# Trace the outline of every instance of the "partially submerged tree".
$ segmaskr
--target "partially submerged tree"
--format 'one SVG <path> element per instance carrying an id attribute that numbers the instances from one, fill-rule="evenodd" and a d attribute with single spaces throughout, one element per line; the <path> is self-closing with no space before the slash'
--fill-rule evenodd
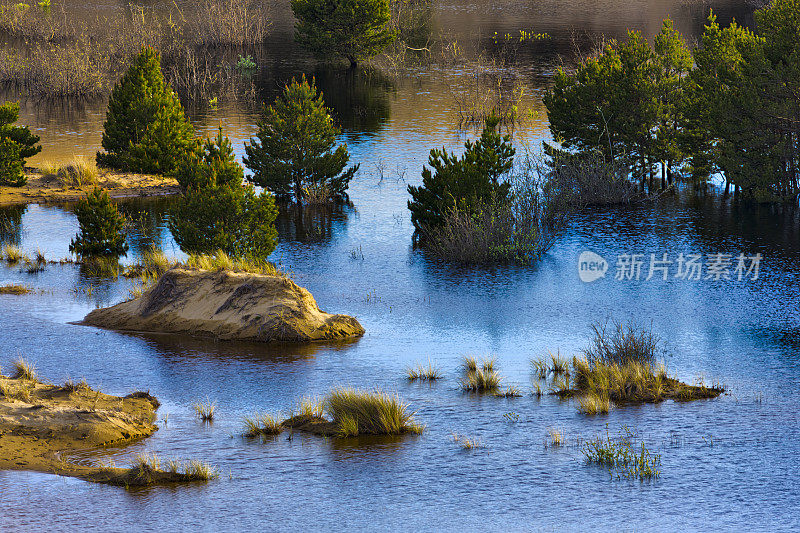
<path id="1" fill-rule="evenodd" d="M 291 5 L 297 22 L 296 29 L 296 39 L 316 55 L 322 57 L 341 56 L 349 59 L 352 68 L 357 66 L 358 62 L 380 53 L 395 39 L 396 35 L 390 25 L 391 11 L 389 0 L 292 0 Z"/>
<path id="2" fill-rule="evenodd" d="M 175 173 L 179 161 L 197 148 L 193 129 L 176 94 L 165 81 L 160 66 L 160 53 L 146 46 L 134 60 L 131 66 L 112 91 L 109 102 L 102 140 L 102 147 L 106 150 L 97 154 L 97 164 L 123 170 L 167 175 Z"/>
<path id="3" fill-rule="evenodd" d="M 249 144 L 245 143 L 244 163 L 253 173 L 250 181 L 271 191 L 280 199 L 293 199 L 297 202 L 344 199 L 349 183 L 360 165 L 346 168 L 350 157 L 345 143 L 336 147 L 337 128 L 313 82 L 309 85 L 304 76 L 300 83 L 293 79 L 271 106 L 266 109 L 259 125 L 259 131 Z"/>
<path id="4" fill-rule="evenodd" d="M 19 103 L 6 101 L 0 108 L 0 185 L 15 186 L 24 186 L 27 180 L 23 172 L 25 159 L 33 156 L 40 152 L 42 148 L 38 143 L 41 138 L 32 134 L 27 126 L 14 126 L 19 117 Z"/>
<path id="5" fill-rule="evenodd" d="M 431 150 L 428 163 L 429 167 L 423 167 L 422 175 L 423 181 L 421 186 L 407 186 L 412 199 L 407 203 L 411 213 L 411 219 L 418 237 L 424 237 L 425 233 L 443 224 L 445 215 L 450 210 L 454 209 L 468 213 L 476 207 L 486 202 L 505 199 L 509 190 L 509 184 L 500 179 L 512 169 L 515 151 L 511 143 L 510 136 L 502 136 L 496 131 L 498 120 L 493 117 L 487 120 L 480 139 L 466 142 L 464 155 L 458 156 L 447 152 L 444 148 Z"/>
<path id="6" fill-rule="evenodd" d="M 126 254 L 128 248 L 125 235 L 125 220 L 105 190 L 96 188 L 78 203 L 75 210 L 79 225 L 80 231 L 70 243 L 69 250 L 79 256 L 105 256 L 116 257 Z"/>
<path id="7" fill-rule="evenodd" d="M 257 195 L 252 185 L 243 186 L 243 170 L 235 160 L 229 140 L 223 136 L 221 129 L 215 141 L 208 138 L 201 153 L 192 155 L 182 163 L 178 173 L 185 191 L 170 213 L 169 226 L 177 243 L 185 253 L 213 253 L 220 250 L 232 256 L 262 259 L 270 255 L 277 244 L 277 231 L 274 226 L 277 210 L 272 194 L 265 191 Z"/>

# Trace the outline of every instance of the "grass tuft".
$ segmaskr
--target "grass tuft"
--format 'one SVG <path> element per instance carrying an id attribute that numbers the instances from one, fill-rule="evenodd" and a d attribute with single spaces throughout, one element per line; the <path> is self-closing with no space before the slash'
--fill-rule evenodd
<path id="1" fill-rule="evenodd" d="M 460 436 L 460 435 L 454 433 L 452 437 L 454 442 L 460 446 L 464 450 L 471 450 L 480 448 L 484 448 L 485 446 L 479 438 L 475 437 Z"/>
<path id="2" fill-rule="evenodd" d="M 251 416 L 244 417 L 244 429 L 243 436 L 250 438 L 254 438 L 260 436 L 270 436 L 279 434 L 282 430 L 282 426 L 279 419 L 269 414 L 264 414 L 256 412 Z"/>
<path id="3" fill-rule="evenodd" d="M 604 414 L 608 414 L 611 409 L 611 403 L 608 396 L 602 396 L 596 393 L 592 392 L 578 398 L 579 407 L 578 408 L 579 412 L 589 415 Z"/>
<path id="4" fill-rule="evenodd" d="M 213 402 L 208 399 L 204 401 L 198 401 L 192 404 L 192 407 L 199 418 L 204 422 L 212 422 L 214 418 L 217 405 L 215 401 Z"/>
<path id="5" fill-rule="evenodd" d="M 545 447 L 560 447 L 564 445 L 564 439 L 563 432 L 559 429 L 551 427 L 552 428 L 548 428 L 548 432 L 545 441 Z"/>
<path id="6" fill-rule="evenodd" d="M 94 158 L 82 157 L 74 157 L 73 160 L 59 168 L 56 174 L 61 184 L 66 187 L 82 187 L 86 185 L 96 185 L 99 176 L 99 172 Z"/>
<path id="7" fill-rule="evenodd" d="M 30 293 L 32 291 L 29 287 L 21 285 L 13 284 L 6 285 L 0 286 L 0 294 L 15 295 L 21 295 Z"/>
<path id="8" fill-rule="evenodd" d="M 493 394 L 497 397 L 504 397 L 508 398 L 515 397 L 521 397 L 522 393 L 520 388 L 516 386 L 509 386 L 503 390 L 499 390 Z"/>
<path id="9" fill-rule="evenodd" d="M 414 381 L 418 380 L 425 381 L 435 381 L 443 378 L 443 376 L 439 369 L 429 361 L 426 366 L 419 362 L 415 367 L 410 367 L 406 370 L 408 381 Z"/>
<path id="10" fill-rule="evenodd" d="M 462 390 L 483 393 L 498 393 L 500 384 L 502 380 L 496 370 L 496 363 L 494 358 L 486 359 L 482 359 L 480 366 L 474 357 L 465 357 L 464 362 L 464 366 L 466 373 L 465 377 L 461 381 Z"/>
<path id="11" fill-rule="evenodd" d="M 36 368 L 33 364 L 21 357 L 20 357 L 13 362 L 13 366 L 15 371 L 13 378 L 31 381 L 37 381 L 37 373 Z"/>
<path id="12" fill-rule="evenodd" d="M 62 388 L 70 392 L 82 391 L 86 391 L 91 390 L 88 384 L 84 378 L 77 382 L 72 379 L 73 378 L 68 378 L 65 382 Z"/>
<path id="13" fill-rule="evenodd" d="M 336 426 L 339 436 L 354 436 L 364 434 L 387 434 L 422 433 L 423 427 L 415 423 L 413 417 L 414 413 L 409 411 L 407 404 L 401 401 L 397 395 L 380 392 L 369 392 L 348 388 L 340 388 L 331 392 L 326 398 L 324 403 L 326 411 Z"/>
<path id="14" fill-rule="evenodd" d="M 22 259 L 23 255 L 19 247 L 10 244 L 6 244 L 3 249 L 3 253 L 2 255 L 4 259 L 9 265 L 13 265 L 18 263 Z"/>
<path id="15" fill-rule="evenodd" d="M 281 276 L 285 275 L 270 262 L 262 259 L 233 258 L 220 250 L 213 254 L 204 254 L 190 255 L 185 264 L 188 268 L 194 268 L 200 270 L 227 270 L 235 272 L 242 272 L 266 275 Z"/>

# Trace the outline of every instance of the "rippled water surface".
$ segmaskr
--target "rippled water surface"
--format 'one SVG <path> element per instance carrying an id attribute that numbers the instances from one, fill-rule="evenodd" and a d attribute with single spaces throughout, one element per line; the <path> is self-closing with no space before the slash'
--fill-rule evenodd
<path id="1" fill-rule="evenodd" d="M 90 309 L 125 299 L 130 283 L 92 278 L 73 265 L 53 265 L 35 276 L 0 266 L 0 283 L 21 282 L 41 290 L 27 297 L 1 296 L 0 365 L 22 353 L 53 381 L 82 377 L 112 395 L 146 388 L 161 400 L 159 432 L 125 449 L 80 451 L 74 461 L 114 460 L 120 466 L 140 451 L 207 461 L 220 467 L 222 478 L 207 484 L 128 491 L 40 473 L 0 471 L 0 524 L 11 529 L 86 528 L 105 530 L 239 529 L 564 530 L 798 530 L 800 393 L 800 247 L 797 214 L 764 206 L 744 208 L 713 197 L 680 196 L 642 207 L 591 211 L 575 219 L 543 261 L 532 267 L 461 268 L 435 263 L 412 248 L 406 186 L 420 182 L 419 171 L 432 146 L 458 146 L 464 140 L 455 127 L 449 90 L 459 73 L 422 72 L 390 81 L 375 73 L 361 77 L 312 68 L 346 126 L 344 137 L 362 170 L 351 185 L 352 207 L 298 223 L 290 214 L 279 220 L 281 241 L 272 258 L 313 293 L 322 309 L 357 316 L 368 333 L 352 344 L 286 347 L 219 342 L 167 335 L 130 335 L 75 325 Z M 533 397 L 529 360 L 550 350 L 572 355 L 587 345 L 590 324 L 607 318 L 640 320 L 664 338 L 666 365 L 684 381 L 724 382 L 730 393 L 712 401 L 619 407 L 604 417 L 578 415 L 574 402 Z M 662 17 L 670 13 L 684 31 L 695 36 L 704 16 L 702 5 L 660 1 L 634 6 L 623 2 L 437 3 L 436 24 L 461 33 L 476 50 L 487 32 L 529 29 L 555 35 L 554 49 L 567 46 L 572 27 L 616 35 L 629 26 L 654 34 Z M 397 391 L 427 428 L 420 437 L 338 441 L 294 434 L 262 442 L 240 439 L 241 418 L 255 410 L 285 412 L 303 395 L 322 395 L 338 384 Z M 613 263 L 619 254 L 762 253 L 759 280 L 619 281 L 610 276 L 586 285 L 577 276 L 577 256 L 590 249 Z M 96 151 L 105 104 L 65 105 L 62 111 L 27 101 L 24 119 L 39 128 L 45 147 L 42 158 L 58 159 Z M 661 478 L 651 482 L 611 480 L 606 470 L 585 464 L 575 442 L 609 430 L 615 435 L 623 425 L 635 429 L 649 447 L 662 455 Z M 78 226 L 69 206 L 31 206 L 1 210 L 15 225 L 3 238 L 30 252 L 40 246 L 52 260 L 63 257 Z M 506 383 L 520 386 L 527 394 L 514 400 L 464 395 L 458 386 L 460 360 L 465 354 L 495 355 Z M 164 200 L 127 202 L 122 208 L 143 223 L 132 237 L 132 258 L 152 238 L 171 255 L 180 256 L 163 222 Z M 225 106 L 192 115 L 200 132 L 225 124 L 237 147 L 255 131 L 256 112 Z M 292 66 L 291 24 L 275 25 L 275 51 L 262 84 L 267 95 L 299 69 Z M 407 383 L 404 368 L 429 359 L 440 365 L 447 379 L 431 386 Z M 550 49 L 524 63 L 535 89 L 545 83 L 557 55 Z M 194 418 L 189 404 L 207 397 L 219 402 L 217 421 L 205 426 Z M 535 143 L 546 136 L 546 122 L 533 118 L 515 137 Z M 481 438 L 485 448 L 465 453 L 452 441 L 452 433 Z M 562 428 L 569 445 L 557 450 L 543 446 L 549 427 Z M 746 17 L 746 10 L 725 3 L 713 6 L 725 17 Z M 530 105 L 540 108 L 535 90 Z"/>

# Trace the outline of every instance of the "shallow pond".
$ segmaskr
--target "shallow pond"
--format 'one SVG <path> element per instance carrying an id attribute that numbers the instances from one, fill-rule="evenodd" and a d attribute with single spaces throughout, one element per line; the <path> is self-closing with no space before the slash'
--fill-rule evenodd
<path id="1" fill-rule="evenodd" d="M 137 530 L 251 528 L 453 530 L 649 530 L 710 529 L 798 530 L 800 373 L 800 244 L 797 214 L 766 207 L 743 208 L 719 199 L 683 195 L 643 207 L 592 211 L 575 218 L 543 261 L 532 267 L 459 268 L 437 263 L 412 249 L 406 187 L 419 181 L 419 171 L 431 146 L 458 146 L 464 139 L 454 127 L 448 84 L 454 73 L 421 73 L 372 88 L 362 100 L 377 108 L 375 121 L 351 120 L 344 135 L 361 172 L 351 185 L 352 208 L 315 217 L 301 227 L 289 216 L 279 222 L 281 241 L 272 258 L 312 292 L 323 310 L 357 315 L 368 334 L 353 344 L 292 347 L 229 343 L 162 335 L 130 335 L 73 325 L 92 309 L 124 299 L 131 284 L 92 278 L 73 265 L 53 265 L 35 276 L 0 266 L 0 283 L 22 282 L 42 291 L 28 296 L 0 296 L 4 324 L 0 344 L 4 366 L 18 354 L 35 362 L 41 374 L 55 381 L 85 376 L 93 386 L 117 395 L 142 387 L 161 399 L 159 431 L 147 440 L 119 450 L 89 450 L 73 455 L 77 461 L 112 460 L 123 466 L 138 452 L 205 460 L 221 468 L 222 478 L 207 484 L 129 491 L 38 473 L 0 471 L 0 524 L 12 529 L 38 530 L 57 522 L 64 529 Z M 685 381 L 724 382 L 730 392 L 717 400 L 615 408 L 607 417 L 578 415 L 574 402 L 533 397 L 529 360 L 552 350 L 571 356 L 587 345 L 592 322 L 608 319 L 642 321 L 665 339 L 667 367 Z M 397 391 L 427 427 L 422 435 L 399 439 L 331 440 L 288 434 L 261 442 L 239 438 L 242 417 L 256 410 L 285 412 L 303 395 L 322 395 L 338 384 Z M 551 4 L 437 4 L 437 23 L 463 32 L 532 30 L 565 36 L 572 25 L 616 35 L 628 25 L 654 33 L 662 16 L 672 14 L 686 32 L 697 31 L 703 11 L 696 6 L 660 1 L 635 8 L 621 2 Z M 625 254 L 701 254 L 763 254 L 758 279 L 704 280 L 660 279 L 634 281 L 614 279 L 616 257 Z M 631 427 L 662 459 L 660 479 L 648 482 L 611 479 L 606 469 L 586 465 L 576 441 Z M 98 143 L 103 104 L 64 114 L 28 102 L 26 120 L 41 128 L 47 158 L 93 153 Z M 1 238 L 30 252 L 40 246 L 51 260 L 63 257 L 78 226 L 69 207 L 33 206 L 1 210 L 16 225 Z M 526 395 L 512 400 L 471 396 L 458 390 L 459 366 L 464 354 L 495 355 L 506 383 L 520 386 Z M 178 255 L 162 219 L 168 201 L 128 202 L 124 209 L 143 221 L 132 239 L 132 256 L 153 238 L 170 254 Z M 199 131 L 225 123 L 238 146 L 254 131 L 255 112 L 225 108 L 195 115 Z M 578 279 L 578 256 L 589 249 L 610 262 L 612 273 L 589 284 Z M 433 385 L 407 383 L 404 371 L 409 365 L 431 359 L 447 378 Z M 344 116 L 354 85 L 342 74 L 328 74 L 326 94 L 343 94 L 338 112 Z M 217 418 L 210 426 L 196 421 L 189 404 L 207 397 L 219 402 Z M 542 119 L 527 123 L 517 137 L 535 143 L 547 135 Z M 452 433 L 480 438 L 486 447 L 465 452 L 452 440 Z M 549 427 L 561 428 L 569 445 L 554 449 L 543 445 Z M 294 71 L 275 55 L 270 90 Z M 551 54 L 526 66 L 546 83 Z M 738 12 L 724 3 L 717 8 L 729 18 Z"/>

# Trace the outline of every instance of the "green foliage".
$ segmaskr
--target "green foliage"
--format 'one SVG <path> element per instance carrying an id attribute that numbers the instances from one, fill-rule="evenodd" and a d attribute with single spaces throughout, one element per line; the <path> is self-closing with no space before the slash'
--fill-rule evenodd
<path id="1" fill-rule="evenodd" d="M 426 233 L 444 224 L 446 214 L 453 209 L 466 213 L 470 213 L 483 205 L 505 199 L 508 194 L 510 185 L 500 180 L 512 169 L 515 151 L 511 143 L 510 136 L 502 136 L 496 131 L 497 119 L 491 118 L 487 121 L 479 141 L 466 141 L 464 154 L 460 156 L 448 153 L 444 148 L 431 150 L 428 163 L 431 168 L 423 167 L 422 175 L 423 181 L 421 186 L 409 186 L 408 190 L 412 199 L 408 202 L 412 222 L 419 237 L 424 237 Z"/>
<path id="2" fill-rule="evenodd" d="M 212 253 L 219 250 L 235 257 L 266 258 L 276 247 L 277 233 L 274 224 L 277 212 L 273 196 L 267 192 L 257 195 L 252 185 L 243 186 L 243 172 L 240 165 L 235 161 L 230 143 L 220 132 L 215 140 L 207 140 L 201 152 L 185 159 L 177 173 L 186 191 L 170 212 L 169 226 L 180 248 L 187 253 Z"/>
<path id="3" fill-rule="evenodd" d="M 25 185 L 27 180 L 23 173 L 23 167 L 20 146 L 13 141 L 7 138 L 0 138 L 0 185 L 20 187 Z"/>
<path id="4" fill-rule="evenodd" d="M 19 104 L 7 101 L 0 106 L 0 185 L 15 186 L 24 186 L 27 180 L 23 172 L 25 159 L 33 156 L 40 152 L 42 148 L 37 144 L 41 138 L 32 134 L 27 126 L 13 126 L 19 117 Z"/>
<path id="5" fill-rule="evenodd" d="M 236 161 L 231 142 L 228 138 L 224 136 L 221 126 L 215 139 L 205 139 L 201 151 L 189 154 L 178 168 L 176 178 L 183 191 L 192 188 L 203 188 L 215 183 L 219 185 L 232 185 L 241 186 L 243 179 L 243 169 Z"/>
<path id="6" fill-rule="evenodd" d="M 396 35 L 390 26 L 391 12 L 389 0 L 292 0 L 291 5 L 297 22 L 295 39 L 317 56 L 328 57 L 337 55 L 347 58 L 352 66 L 356 66 L 358 62 L 380 53 L 395 39 Z"/>
<path id="7" fill-rule="evenodd" d="M 251 182 L 268 189 L 281 199 L 294 198 L 299 204 L 302 200 L 311 201 L 318 199 L 317 191 L 324 189 L 326 193 L 321 200 L 341 199 L 346 197 L 347 186 L 360 165 L 356 165 L 344 170 L 350 158 L 346 144 L 334 148 L 338 131 L 324 103 L 322 94 L 317 91 L 313 81 L 309 85 L 304 76 L 299 83 L 294 78 L 270 107 L 266 108 L 256 137 L 251 139 L 251 144 L 245 143 L 244 163 L 253 173 Z"/>
<path id="8" fill-rule="evenodd" d="M 169 175 L 176 171 L 179 161 L 197 148 L 192 126 L 188 121 L 177 95 L 165 82 L 160 66 L 160 54 L 152 48 L 144 48 L 111 93 L 101 146 L 107 151 L 96 154 L 98 164 L 129 171 Z"/>
<path id="9" fill-rule="evenodd" d="M 116 256 L 125 255 L 128 249 L 125 239 L 125 219 L 119 212 L 116 205 L 112 203 L 108 194 L 105 190 L 96 188 L 78 203 L 75 210 L 79 225 L 80 231 L 70 243 L 69 251 L 81 256 Z"/>

